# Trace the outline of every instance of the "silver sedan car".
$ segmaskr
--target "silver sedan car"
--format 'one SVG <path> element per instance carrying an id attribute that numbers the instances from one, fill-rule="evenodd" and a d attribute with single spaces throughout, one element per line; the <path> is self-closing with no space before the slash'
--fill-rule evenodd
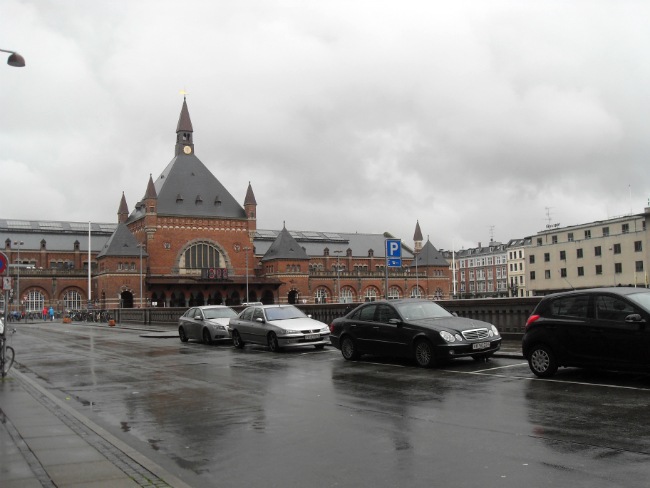
<path id="1" fill-rule="evenodd" d="M 327 325 L 319 321 L 310 318 L 293 305 L 264 305 L 260 306 L 251 306 L 242 311 L 237 318 L 231 319 L 230 325 L 234 347 L 243 348 L 246 343 L 267 345 L 271 351 L 277 352 L 283 348 L 306 346 L 313 346 L 317 349 L 322 349 L 329 341 L 329 329 Z"/>
<path id="2" fill-rule="evenodd" d="M 237 317 L 236 312 L 228 306 L 218 305 L 191 307 L 179 319 L 179 337 L 182 342 L 186 342 L 190 339 L 200 340 L 207 345 L 213 341 L 226 340 L 230 340 L 231 336 L 229 326 L 230 319 Z"/>

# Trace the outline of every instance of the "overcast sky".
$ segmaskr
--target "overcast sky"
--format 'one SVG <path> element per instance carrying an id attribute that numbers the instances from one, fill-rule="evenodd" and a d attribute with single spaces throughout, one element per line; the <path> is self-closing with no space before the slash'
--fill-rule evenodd
<path id="1" fill-rule="evenodd" d="M 193 127 L 196 154 L 241 204 L 250 180 L 258 203 L 258 228 L 299 230 L 377 233 L 388 231 L 411 246 L 416 220 L 435 246 L 446 250 L 533 235 L 550 223 L 573 225 L 644 210 L 650 196 L 650 1 L 603 1 L 269 0 L 77 0 L 3 0 L 0 4 L 0 48 L 18 51 L 27 60 L 25 69 L 0 64 L 0 218 L 115 222 L 122 191 L 131 210 L 144 195 L 150 172 L 155 180 L 173 157 L 177 123 L 185 89 Z"/>

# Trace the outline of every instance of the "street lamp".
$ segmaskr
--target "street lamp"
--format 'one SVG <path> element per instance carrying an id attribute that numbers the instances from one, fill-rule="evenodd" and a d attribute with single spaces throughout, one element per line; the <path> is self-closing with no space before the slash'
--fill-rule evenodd
<path id="1" fill-rule="evenodd" d="M 0 53 L 1 52 L 9 53 L 10 55 L 7 60 L 7 64 L 14 67 L 24 67 L 25 65 L 25 61 L 23 57 L 19 54 L 16 52 L 8 50 L 0 49 Z"/>
<path id="2" fill-rule="evenodd" d="M 340 254 L 344 251 L 340 250 L 335 250 L 334 253 L 337 254 L 337 266 L 336 264 L 337 270 L 337 297 L 338 303 L 341 303 L 340 290 Z"/>
<path id="3" fill-rule="evenodd" d="M 249 289 L 248 268 L 248 252 L 253 249 L 250 247 L 242 247 L 245 252 L 245 256 L 246 276 L 246 293 L 245 302 L 248 303 L 249 301 Z"/>
<path id="4" fill-rule="evenodd" d="M 139 267 L 139 271 L 140 293 L 140 307 L 142 310 L 143 306 L 143 280 L 142 265 L 142 261 L 143 257 L 142 250 L 145 244 L 141 243 L 136 246 L 139 248 L 139 256 L 140 262 Z"/>
<path id="5" fill-rule="evenodd" d="M 17 246 L 17 252 L 18 254 L 17 259 L 18 263 L 17 270 L 17 288 L 16 293 L 18 300 L 19 308 L 19 312 L 20 310 L 20 296 L 21 298 L 20 291 L 20 269 L 21 265 L 20 258 L 20 248 L 24 245 L 24 241 L 14 241 L 12 245 Z"/>

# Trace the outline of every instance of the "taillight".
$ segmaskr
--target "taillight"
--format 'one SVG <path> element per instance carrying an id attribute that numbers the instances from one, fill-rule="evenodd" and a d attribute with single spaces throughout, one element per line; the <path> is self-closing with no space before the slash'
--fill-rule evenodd
<path id="1" fill-rule="evenodd" d="M 330 323 L 329 325 L 329 329 L 332 334 L 334 331 L 334 323 Z"/>
<path id="2" fill-rule="evenodd" d="M 536 321 L 542 316 L 535 314 L 530 316 L 529 317 L 525 326 L 526 330 L 528 328 Z"/>

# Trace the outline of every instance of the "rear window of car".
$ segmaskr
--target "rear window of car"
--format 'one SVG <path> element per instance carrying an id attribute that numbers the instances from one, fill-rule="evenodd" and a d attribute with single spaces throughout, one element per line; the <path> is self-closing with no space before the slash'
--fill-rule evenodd
<path id="1" fill-rule="evenodd" d="M 549 308 L 550 315 L 562 317 L 583 318 L 587 318 L 588 314 L 589 296 L 583 295 L 576 296 L 572 296 L 555 299 L 551 304 Z"/>

